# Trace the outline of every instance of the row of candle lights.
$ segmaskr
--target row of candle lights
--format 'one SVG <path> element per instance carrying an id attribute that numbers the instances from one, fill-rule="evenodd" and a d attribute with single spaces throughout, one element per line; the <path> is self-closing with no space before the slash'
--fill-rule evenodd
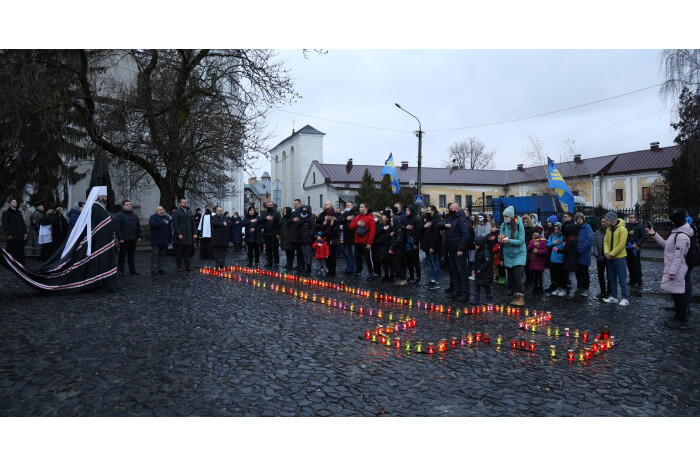
<path id="1" fill-rule="evenodd" d="M 367 298 L 371 297 L 369 291 L 314 279 L 271 271 L 234 266 L 222 269 L 200 268 L 200 272 L 206 275 L 218 276 L 242 282 L 243 278 L 237 274 L 231 274 L 231 270 L 247 274 L 264 275 L 314 286 L 337 290 Z M 613 347 L 615 343 L 615 336 L 610 336 L 609 329 L 606 325 L 596 337 L 592 345 L 576 351 L 572 349 L 567 349 L 567 358 L 570 363 L 576 360 L 583 362 Z M 365 332 L 366 339 L 388 346 L 392 346 L 392 340 L 389 334 L 417 326 L 415 318 L 404 318 L 402 314 L 397 323 Z M 429 341 L 426 349 L 426 353 L 445 352 L 449 348 L 463 347 L 477 342 L 490 343 L 490 334 L 477 332 L 475 337 L 470 333 L 460 338 L 440 339 L 437 346 Z M 551 321 L 551 312 L 533 310 L 533 316 L 519 322 L 519 328 L 536 333 L 539 324 Z M 497 312 L 520 315 L 520 308 L 508 306 L 488 304 L 464 309 L 464 314 L 477 314 L 481 312 Z M 535 352 L 537 343 L 533 340 L 517 339 L 513 338 L 511 342 L 511 349 Z M 374 292 L 374 298 L 380 301 L 392 302 L 401 305 L 412 306 L 412 300 Z M 320 297 L 320 303 L 346 310 L 355 311 L 354 303 L 348 304 L 329 297 Z M 417 301 L 417 307 L 432 311 L 452 313 L 452 307 Z M 575 328 L 572 334 L 568 327 L 564 329 L 564 336 L 568 337 L 573 334 L 577 340 L 580 336 L 585 344 L 589 339 L 588 330 L 581 333 Z M 393 346 L 398 349 L 411 350 L 411 342 L 407 340 L 403 342 L 401 338 L 397 337 L 393 339 Z M 309 293 L 289 288 L 289 295 L 309 300 Z M 559 327 L 546 326 L 545 330 L 548 337 L 561 335 Z M 423 345 L 420 341 L 413 344 L 413 350 L 419 353 L 423 352 Z M 253 279 L 252 286 L 267 288 L 266 282 Z M 549 345 L 549 356 L 555 358 L 557 354 L 555 345 Z M 270 289 L 279 292 L 281 286 L 270 283 Z M 502 346 L 503 338 L 499 335 L 496 342 L 498 347 Z M 383 311 L 379 308 L 376 312 L 378 319 L 383 317 Z M 373 316 L 375 311 L 372 307 L 367 309 L 369 316 Z M 315 303 L 318 299 L 316 294 L 311 294 L 311 300 Z M 365 306 L 359 306 L 360 316 L 365 312 Z M 388 320 L 393 321 L 393 312 L 388 312 Z M 529 309 L 525 309 L 523 315 L 529 317 Z M 281 292 L 286 294 L 286 287 L 282 285 Z M 459 307 L 454 311 L 459 317 Z M 249 284 L 249 279 L 245 277 L 245 283 Z"/>

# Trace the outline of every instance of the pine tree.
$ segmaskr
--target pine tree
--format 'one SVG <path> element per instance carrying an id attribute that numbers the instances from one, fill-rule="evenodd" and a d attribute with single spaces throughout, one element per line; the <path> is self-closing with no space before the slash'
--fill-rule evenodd
<path id="1" fill-rule="evenodd" d="M 667 170 L 663 172 L 663 177 L 669 188 L 669 201 L 672 207 L 682 207 L 692 209 L 700 208 L 700 193 L 697 188 L 700 184 L 700 93 L 691 91 L 686 88 L 681 93 L 679 105 L 679 122 L 670 125 L 679 132 L 674 142 L 680 146 L 681 152 L 680 156 L 674 160 L 672 166 Z"/>
<path id="2" fill-rule="evenodd" d="M 356 204 L 358 207 L 360 203 L 365 203 L 369 205 L 371 209 L 375 209 L 374 202 L 375 204 L 374 195 L 376 191 L 375 183 L 368 169 L 365 169 L 358 191 L 355 198 Z"/>

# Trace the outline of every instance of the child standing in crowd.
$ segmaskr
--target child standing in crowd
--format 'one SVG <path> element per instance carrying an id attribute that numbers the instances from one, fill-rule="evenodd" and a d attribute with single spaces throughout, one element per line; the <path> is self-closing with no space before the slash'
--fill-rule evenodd
<path id="1" fill-rule="evenodd" d="M 483 286 L 486 295 L 484 303 L 493 303 L 493 298 L 491 290 L 492 275 L 491 256 L 487 247 L 487 236 L 481 236 L 476 238 L 475 247 L 474 272 L 475 272 L 475 292 L 472 296 L 471 303 L 476 304 L 481 302 L 480 290 Z"/>
<path id="2" fill-rule="evenodd" d="M 550 265 L 550 280 L 551 284 L 548 290 L 548 295 L 561 296 L 565 296 L 563 276 L 563 262 L 564 256 L 563 251 L 558 251 L 564 247 L 563 243 L 564 239 L 561 233 L 561 223 L 556 222 L 553 228 L 553 232 L 547 240 L 547 247 L 551 248 Z"/>
<path id="3" fill-rule="evenodd" d="M 502 285 L 506 284 L 505 270 L 502 259 L 500 242 L 498 240 L 500 233 L 498 226 L 495 222 L 491 224 L 491 232 L 487 240 L 487 247 L 491 253 L 493 259 L 492 263 L 493 273 L 496 279 L 496 284 Z"/>
<path id="4" fill-rule="evenodd" d="M 318 261 L 318 265 L 317 276 L 321 277 L 325 277 L 327 273 L 326 265 L 326 261 L 329 256 L 329 247 L 325 240 L 322 232 L 318 232 L 317 235 L 316 240 L 312 246 L 315 252 L 315 257 Z"/>
<path id="5" fill-rule="evenodd" d="M 544 290 L 543 287 L 543 272 L 545 268 L 546 260 L 549 251 L 547 245 L 547 241 L 540 237 L 544 229 L 540 226 L 535 226 L 533 229 L 532 238 L 528 245 L 528 250 L 530 253 L 530 270 L 532 274 L 532 278 L 534 283 L 533 292 L 535 294 L 542 294 Z"/>
<path id="6" fill-rule="evenodd" d="M 578 286 L 576 274 L 578 267 L 578 248 L 577 243 L 579 228 L 577 224 L 570 222 L 565 225 L 563 235 L 564 233 L 565 244 L 563 248 L 564 257 L 563 264 L 563 270 L 567 273 L 571 287 L 568 298 L 571 299 L 575 298 Z"/>

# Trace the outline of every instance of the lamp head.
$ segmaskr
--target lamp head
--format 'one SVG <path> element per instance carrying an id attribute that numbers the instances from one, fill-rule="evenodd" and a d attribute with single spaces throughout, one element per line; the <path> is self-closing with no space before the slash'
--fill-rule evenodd
<path id="1" fill-rule="evenodd" d="M 395 106 L 401 109 L 401 106 L 397 103 L 395 103 Z"/>

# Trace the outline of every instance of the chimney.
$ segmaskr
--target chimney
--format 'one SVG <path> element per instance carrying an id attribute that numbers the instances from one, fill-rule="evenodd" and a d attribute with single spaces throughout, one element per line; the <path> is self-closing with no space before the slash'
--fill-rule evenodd
<path id="1" fill-rule="evenodd" d="M 401 164 L 401 170 L 407 170 L 408 168 L 408 161 L 402 161 Z"/>
<path id="2" fill-rule="evenodd" d="M 455 157 L 452 161 L 452 167 L 451 165 L 452 170 L 464 169 L 462 168 L 464 168 Z"/>
<path id="3" fill-rule="evenodd" d="M 575 154 L 574 157 L 574 162 L 578 163 L 582 162 L 581 154 Z"/>
<path id="4" fill-rule="evenodd" d="M 660 150 L 659 146 L 659 142 L 651 142 L 650 145 L 650 149 L 653 151 L 658 151 Z"/>
<path id="5" fill-rule="evenodd" d="M 250 177 L 248 181 L 248 184 L 253 186 L 257 184 L 257 179 L 254 177 Z"/>
<path id="6" fill-rule="evenodd" d="M 353 159 L 351 158 L 347 160 L 346 169 L 349 174 L 350 173 L 352 169 L 353 163 Z"/>
<path id="7" fill-rule="evenodd" d="M 520 171 L 524 171 L 524 167 L 522 163 L 517 165 L 517 170 Z"/>

